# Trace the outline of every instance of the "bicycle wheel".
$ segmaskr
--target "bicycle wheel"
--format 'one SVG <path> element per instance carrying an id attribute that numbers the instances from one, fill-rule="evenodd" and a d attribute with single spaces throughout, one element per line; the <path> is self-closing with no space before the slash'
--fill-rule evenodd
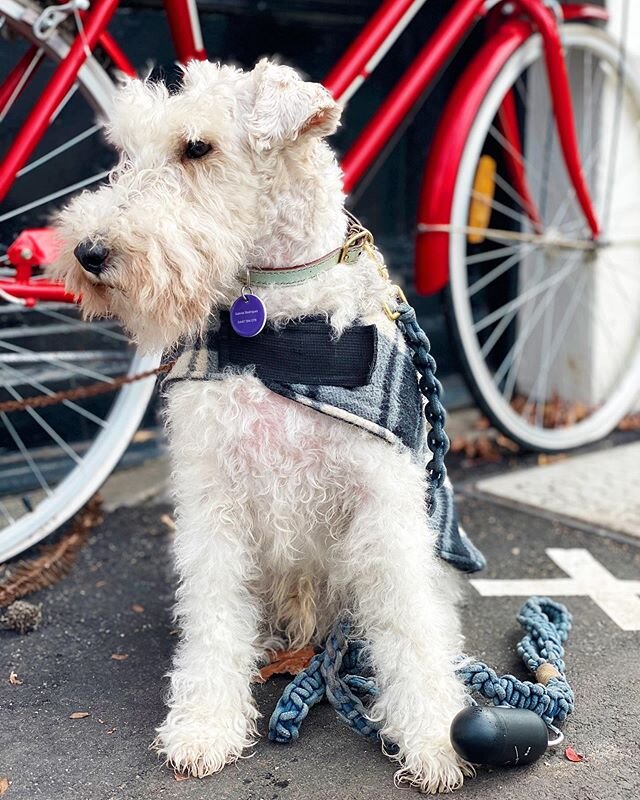
<path id="1" fill-rule="evenodd" d="M 574 448 L 606 436 L 637 401 L 640 384 L 640 239 L 640 85 L 622 49 L 605 31 L 583 24 L 565 24 L 562 35 L 569 72 L 583 167 L 603 231 L 601 240 L 593 244 L 564 165 L 552 112 L 540 35 L 534 35 L 509 58 L 488 91 L 470 129 L 456 178 L 449 242 L 450 282 L 448 300 L 463 363 L 472 389 L 483 410 L 500 430 L 526 448 L 551 452 Z M 504 134 L 504 106 L 511 99 L 523 147 L 519 153 Z M 541 224 L 532 224 L 529 199 L 514 188 L 513 163 L 522 166 Z"/>
<path id="2" fill-rule="evenodd" d="M 153 377 L 97 399 L 78 399 L 40 410 L 34 409 L 0 414 L 0 562 L 13 556 L 47 536 L 77 511 L 100 486 L 118 462 L 140 422 L 154 387 Z M 109 382 L 122 373 L 134 374 L 157 366 L 158 356 L 140 356 L 113 320 L 85 323 L 73 304 L 39 302 L 33 309 L 0 300 L 0 402 L 81 387 L 99 380 Z M 107 115 L 114 86 L 105 67 L 92 57 L 84 66 L 73 89 L 65 99 L 27 166 L 20 171 L 0 212 L 0 275 L 13 276 L 5 251 L 21 230 L 45 225 L 52 211 L 79 189 L 103 179 L 115 158 L 100 137 L 95 115 Z M 20 82 L 5 100 L 0 117 L 0 152 L 3 152 L 59 61 L 64 58 L 69 46 L 66 34 L 59 29 L 42 42 L 36 38 L 31 27 L 40 10 L 35 4 L 0 0 L 0 91 L 19 70 Z"/>

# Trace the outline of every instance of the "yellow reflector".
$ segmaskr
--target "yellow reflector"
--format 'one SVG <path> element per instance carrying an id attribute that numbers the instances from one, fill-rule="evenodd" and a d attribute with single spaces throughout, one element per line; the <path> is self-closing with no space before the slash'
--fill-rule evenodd
<path id="1" fill-rule="evenodd" d="M 472 198 L 471 199 L 468 224 L 470 228 L 487 228 L 491 217 L 491 205 L 494 197 L 495 189 L 496 162 L 490 155 L 482 155 L 479 161 L 474 181 Z M 469 233 L 467 237 L 470 244 L 481 244 L 486 238 L 480 233 Z"/>

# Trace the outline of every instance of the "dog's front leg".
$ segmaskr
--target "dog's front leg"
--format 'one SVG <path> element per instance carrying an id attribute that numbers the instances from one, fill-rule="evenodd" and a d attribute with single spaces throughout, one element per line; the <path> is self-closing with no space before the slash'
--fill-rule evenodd
<path id="1" fill-rule="evenodd" d="M 219 771 L 228 763 L 236 760 L 253 741 L 258 713 L 251 694 L 250 682 L 256 661 L 257 606 L 247 587 L 249 567 L 244 524 L 241 515 L 228 514 L 228 495 L 215 499 L 210 486 L 200 502 L 181 509 L 179 504 L 175 551 L 180 583 L 177 592 L 176 617 L 182 633 L 174 659 L 168 703 L 170 709 L 167 718 L 157 732 L 156 748 L 175 769 L 200 777 Z"/>
<path id="2" fill-rule="evenodd" d="M 358 468 L 360 480 L 366 480 L 355 490 L 357 499 L 349 532 L 345 540 L 346 552 L 343 561 L 349 571 L 357 622 L 371 643 L 371 655 L 380 693 L 371 717 L 384 721 L 383 738 L 398 746 L 394 757 L 401 765 L 395 780 L 412 783 L 425 793 L 450 792 L 462 784 L 467 765 L 460 762 L 450 743 L 449 730 L 452 719 L 464 706 L 464 688 L 454 674 L 453 661 L 459 646 L 455 610 L 447 600 L 452 594 L 443 583 L 452 579 L 444 573 L 433 550 L 434 537 L 428 526 L 423 499 L 422 472 L 403 455 L 386 453 L 383 460 L 371 457 Z"/>

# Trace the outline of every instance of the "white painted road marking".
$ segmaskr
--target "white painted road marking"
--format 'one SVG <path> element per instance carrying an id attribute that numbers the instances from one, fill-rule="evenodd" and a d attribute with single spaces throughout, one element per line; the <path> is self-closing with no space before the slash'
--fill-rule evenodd
<path id="1" fill-rule="evenodd" d="M 585 549 L 579 548 L 568 549 L 554 548 L 546 548 L 546 554 L 571 578 L 547 579 L 521 579 L 507 580 L 473 579 L 469 581 L 482 596 L 517 596 L 542 595 L 551 597 L 570 596 L 588 596 L 623 630 L 628 631 L 640 631 L 640 580 L 618 580 Z"/>

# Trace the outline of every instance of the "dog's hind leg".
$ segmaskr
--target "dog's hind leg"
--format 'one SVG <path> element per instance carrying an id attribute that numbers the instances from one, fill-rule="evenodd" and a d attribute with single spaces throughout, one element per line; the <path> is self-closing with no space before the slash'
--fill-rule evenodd
<path id="1" fill-rule="evenodd" d="M 424 502 L 423 470 L 412 463 L 408 455 L 392 449 L 386 444 L 369 443 L 353 474 L 358 476 L 353 493 L 352 522 L 339 553 L 339 567 L 352 596 L 356 623 L 371 643 L 370 653 L 381 694 L 371 712 L 374 718 L 384 721 L 383 738 L 397 745 L 398 751 L 392 757 L 401 764 L 395 779 L 413 784 L 426 793 L 450 791 L 460 786 L 468 766 L 459 761 L 450 743 L 449 730 L 452 719 L 464 706 L 464 688 L 454 673 L 454 659 L 459 643 L 455 625 L 451 625 L 455 612 L 446 601 L 452 595 L 441 585 L 449 579 L 442 568 L 433 549 L 434 533 L 429 530 Z"/>

